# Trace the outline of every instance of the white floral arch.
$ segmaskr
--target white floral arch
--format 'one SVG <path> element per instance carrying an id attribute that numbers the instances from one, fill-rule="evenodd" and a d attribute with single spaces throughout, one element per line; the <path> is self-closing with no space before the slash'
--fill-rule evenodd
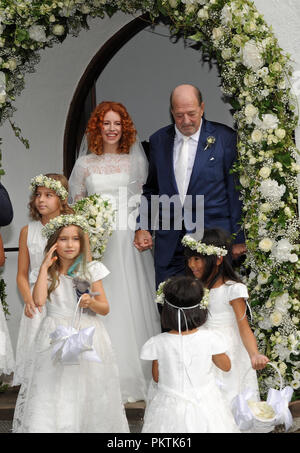
<path id="1" fill-rule="evenodd" d="M 222 83 L 222 91 L 228 96 L 235 111 L 234 116 L 238 133 L 239 160 L 234 170 L 240 173 L 241 189 L 244 206 L 244 225 L 248 250 L 246 264 L 251 270 L 248 284 L 253 312 L 255 331 L 260 347 L 278 366 L 287 383 L 294 388 L 294 399 L 300 399 L 299 346 L 299 318 L 300 260 L 299 227 L 297 197 L 297 175 L 300 169 L 296 162 L 297 151 L 294 141 L 294 132 L 297 125 L 296 106 L 289 82 L 292 72 L 289 57 L 283 53 L 274 34 L 251 0 L 66 0 L 47 2 L 36 0 L 2 2 L 0 12 L 0 123 L 12 117 L 14 110 L 13 104 L 15 97 L 24 89 L 24 74 L 34 70 L 39 50 L 63 41 L 67 34 L 77 35 L 82 28 L 87 26 L 87 17 L 103 17 L 119 11 L 130 14 L 147 13 L 154 19 L 161 15 L 169 18 L 171 30 L 175 33 L 180 32 L 196 41 L 200 41 L 209 54 L 215 56 L 218 62 Z M 268 386 L 277 384 L 274 374 L 268 367 L 261 375 L 261 389 L 264 394 Z M 28 146 L 18 129 L 10 119 L 16 134 Z"/>

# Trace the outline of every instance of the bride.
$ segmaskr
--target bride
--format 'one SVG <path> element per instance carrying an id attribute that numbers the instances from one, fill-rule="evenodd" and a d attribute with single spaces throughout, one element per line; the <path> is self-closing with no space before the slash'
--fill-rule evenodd
<path id="1" fill-rule="evenodd" d="M 155 278 L 153 258 L 150 250 L 141 254 L 133 245 L 136 214 L 130 206 L 140 197 L 143 185 L 147 179 L 148 163 L 144 152 L 138 141 L 134 125 L 126 109 L 122 104 L 113 102 L 102 102 L 96 107 L 89 120 L 86 131 L 88 153 L 83 152 L 76 162 L 69 180 L 70 202 L 73 203 L 86 196 L 97 193 L 112 202 L 117 211 L 116 227 L 108 243 L 102 262 L 112 273 L 102 282 L 110 305 L 110 313 L 102 320 L 109 333 L 117 358 L 119 369 L 123 402 L 145 401 L 148 384 L 151 378 L 151 369 L 139 360 L 141 348 L 150 337 L 160 332 L 160 318 L 154 301 L 155 295 Z"/>

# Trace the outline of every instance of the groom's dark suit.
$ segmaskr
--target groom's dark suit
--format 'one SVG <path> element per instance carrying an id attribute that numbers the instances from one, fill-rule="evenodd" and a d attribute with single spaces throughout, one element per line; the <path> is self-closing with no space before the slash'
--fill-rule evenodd
<path id="1" fill-rule="evenodd" d="M 237 136 L 234 130 L 222 124 L 202 119 L 202 125 L 192 173 L 186 195 L 193 195 L 193 216 L 196 208 L 196 195 L 204 195 L 204 228 L 219 227 L 231 233 L 236 233 L 235 243 L 244 243 L 244 237 L 239 223 L 241 218 L 241 203 L 238 192 L 235 187 L 238 183 L 237 174 L 232 174 L 230 170 L 237 156 L 236 145 Z M 170 197 L 178 193 L 173 164 L 173 150 L 175 134 L 175 127 L 171 125 L 159 130 L 150 137 L 149 168 L 148 178 L 143 188 L 143 195 L 147 198 L 149 226 L 151 215 L 151 195 L 166 195 Z M 154 253 L 157 285 L 171 275 L 179 274 L 184 272 L 184 259 L 182 251 L 181 240 L 186 231 L 184 225 L 181 231 L 172 228 L 172 212 L 171 215 L 171 228 L 168 232 L 160 229 L 155 232 L 155 249 Z M 214 137 L 216 141 L 205 150 L 208 137 Z"/>

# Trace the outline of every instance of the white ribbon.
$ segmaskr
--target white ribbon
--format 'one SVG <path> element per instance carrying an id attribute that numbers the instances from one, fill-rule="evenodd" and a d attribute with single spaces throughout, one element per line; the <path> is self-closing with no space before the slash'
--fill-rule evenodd
<path id="1" fill-rule="evenodd" d="M 247 400 L 254 398 L 253 390 L 246 388 L 243 392 L 234 397 L 231 403 L 231 409 L 236 423 L 240 430 L 244 431 L 245 430 L 250 430 L 253 425 L 253 415 L 248 405 Z"/>
<path id="2" fill-rule="evenodd" d="M 93 346 L 93 338 L 95 331 L 95 327 L 92 326 L 78 330 L 73 327 L 77 311 L 81 298 L 80 298 L 77 304 L 71 327 L 69 326 L 59 325 L 50 335 L 51 341 L 49 342 L 53 345 L 52 354 L 52 358 L 55 362 L 59 362 L 65 365 L 79 365 L 79 358 L 100 363 L 101 361 Z"/>
<path id="3" fill-rule="evenodd" d="M 290 411 L 288 407 L 290 401 L 292 397 L 293 391 L 292 387 L 288 386 L 281 390 L 272 389 L 274 388 L 269 389 L 267 399 L 267 403 L 272 406 L 276 414 L 276 424 L 284 424 L 286 431 L 291 427 L 293 423 L 293 419 Z"/>

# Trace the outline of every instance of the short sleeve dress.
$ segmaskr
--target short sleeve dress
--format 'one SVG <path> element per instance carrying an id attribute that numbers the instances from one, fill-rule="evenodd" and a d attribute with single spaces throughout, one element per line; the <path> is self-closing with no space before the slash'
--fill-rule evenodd
<path id="1" fill-rule="evenodd" d="M 221 333 L 224 337 L 228 346 L 226 351 L 231 360 L 231 370 L 225 373 L 216 368 L 214 370 L 217 381 L 221 388 L 229 404 L 236 395 L 246 388 L 250 388 L 257 399 L 260 400 L 256 372 L 252 368 L 249 356 L 240 336 L 239 330 L 235 314 L 230 302 L 235 299 L 242 298 L 246 301 L 249 297 L 247 288 L 244 284 L 232 281 L 228 281 L 219 287 L 210 289 L 209 308 L 209 315 L 204 327 L 213 331 Z"/>
<path id="2" fill-rule="evenodd" d="M 224 433 L 239 432 L 232 415 L 214 378 L 214 370 L 215 366 L 212 361 L 212 355 L 223 353 L 227 347 L 223 337 L 219 334 L 200 327 L 195 333 L 184 335 L 178 335 L 164 332 L 152 338 L 142 347 L 141 358 L 145 360 L 158 360 L 159 382 L 146 408 L 142 433 Z"/>
<path id="3" fill-rule="evenodd" d="M 121 396 L 118 369 L 114 352 L 107 332 L 102 322 L 102 316 L 95 313 L 90 310 L 84 310 L 80 322 L 80 329 L 94 326 L 93 346 L 102 363 L 80 359 L 78 365 L 64 365 L 52 359 L 52 345 L 50 341 L 50 334 L 60 325 L 71 325 L 77 302 L 76 292 L 72 278 L 66 275 L 60 275 L 60 284 L 51 294 L 51 299 L 46 302 L 46 315 L 42 322 L 36 337 L 36 345 L 33 352 L 32 365 L 22 384 L 17 400 L 13 424 L 13 432 L 28 433 L 42 432 L 47 433 L 106 433 L 129 432 L 128 424 Z M 99 281 L 110 273 L 102 263 L 93 261 L 87 266 L 92 282 Z"/>

